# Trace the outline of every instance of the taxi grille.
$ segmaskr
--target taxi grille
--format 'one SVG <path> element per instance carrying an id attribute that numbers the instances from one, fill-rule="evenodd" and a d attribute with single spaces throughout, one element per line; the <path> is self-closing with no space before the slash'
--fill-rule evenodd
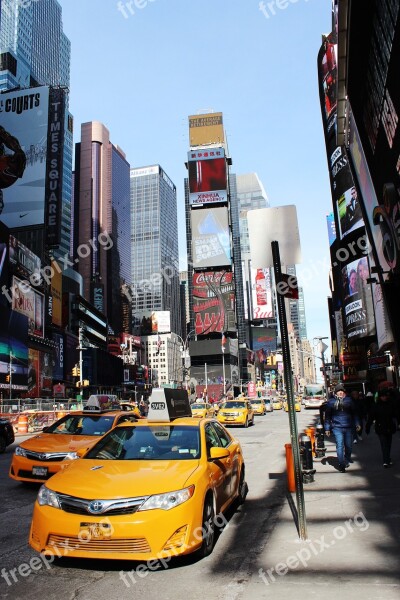
<path id="1" fill-rule="evenodd" d="M 101 501 L 102 505 L 102 509 L 95 513 L 88 508 L 93 500 L 88 500 L 61 494 L 58 493 L 61 509 L 69 513 L 84 515 L 91 515 L 95 514 L 102 515 L 121 515 L 132 514 L 136 512 L 146 499 L 145 497 L 109 500 Z"/>
<path id="2" fill-rule="evenodd" d="M 74 550 L 82 549 L 86 551 L 99 552 L 134 553 L 145 553 L 151 551 L 148 541 L 144 538 L 105 539 L 95 538 L 82 541 L 78 536 L 65 536 L 50 534 L 47 541 L 47 546 L 53 546 L 59 549 L 65 548 L 66 552 L 71 548 Z"/>
<path id="3" fill-rule="evenodd" d="M 67 454 L 68 453 L 48 453 L 50 454 L 42 453 L 38 453 L 31 451 L 26 451 L 26 458 L 39 462 L 49 462 L 47 461 L 55 462 L 59 462 L 64 460 Z"/>

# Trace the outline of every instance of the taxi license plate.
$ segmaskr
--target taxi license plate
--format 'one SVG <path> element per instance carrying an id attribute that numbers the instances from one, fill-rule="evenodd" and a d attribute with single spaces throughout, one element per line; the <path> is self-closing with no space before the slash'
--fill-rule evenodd
<path id="1" fill-rule="evenodd" d="M 227 416 L 226 419 L 229 420 L 233 420 L 236 418 L 232 416 Z"/>
<path id="2" fill-rule="evenodd" d="M 112 531 L 111 525 L 103 522 L 96 523 L 90 522 L 91 523 L 81 522 L 80 527 L 79 537 L 86 540 L 93 539 L 108 539 L 111 537 Z"/>
<path id="3" fill-rule="evenodd" d="M 46 477 L 48 474 L 48 468 L 46 467 L 33 466 L 32 469 L 32 475 L 40 476 L 42 477 Z"/>

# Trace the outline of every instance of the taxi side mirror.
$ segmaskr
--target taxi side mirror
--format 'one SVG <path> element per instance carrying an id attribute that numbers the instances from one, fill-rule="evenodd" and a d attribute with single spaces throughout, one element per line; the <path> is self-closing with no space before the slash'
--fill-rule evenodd
<path id="1" fill-rule="evenodd" d="M 211 461 L 216 460 L 220 460 L 229 457 L 230 455 L 229 451 L 227 449 L 219 447 L 211 447 L 210 450 L 210 459 Z"/>

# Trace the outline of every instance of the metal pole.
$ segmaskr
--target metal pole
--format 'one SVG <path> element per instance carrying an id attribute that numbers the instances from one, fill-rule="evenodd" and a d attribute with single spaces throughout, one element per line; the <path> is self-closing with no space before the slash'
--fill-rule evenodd
<path id="1" fill-rule="evenodd" d="M 307 532 L 305 508 L 303 485 L 300 456 L 299 440 L 294 402 L 293 384 L 291 368 L 291 361 L 288 331 L 286 314 L 285 299 L 282 293 L 277 290 L 277 302 L 282 342 L 282 349 L 284 372 L 287 389 L 288 412 L 292 450 L 295 471 L 296 491 L 296 497 L 298 517 L 298 529 L 300 539 L 307 540 Z M 271 243 L 276 287 L 280 284 L 282 274 L 279 247 L 278 241 L 272 241 Z"/>
<path id="2" fill-rule="evenodd" d="M 82 336 L 82 329 L 80 325 L 79 327 L 79 390 L 81 398 L 82 396 L 82 382 L 83 362 L 83 357 Z"/>
<path id="3" fill-rule="evenodd" d="M 208 399 L 208 384 L 207 367 L 207 363 L 205 363 L 205 378 L 206 394 L 206 399 Z"/>
<path id="4" fill-rule="evenodd" d="M 223 387 L 224 397 L 226 393 L 226 387 L 225 370 L 225 364 L 224 353 L 224 349 L 222 349 L 222 357 L 223 375 Z"/>
<path id="5" fill-rule="evenodd" d="M 9 376 L 10 386 L 9 390 L 10 396 L 10 402 L 11 404 L 12 396 L 12 353 L 10 349 L 10 353 L 9 370 Z"/>

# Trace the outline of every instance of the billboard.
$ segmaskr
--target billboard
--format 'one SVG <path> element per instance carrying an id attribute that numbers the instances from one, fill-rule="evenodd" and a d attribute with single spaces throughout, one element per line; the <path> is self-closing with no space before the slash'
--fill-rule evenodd
<path id="1" fill-rule="evenodd" d="M 198 115 L 193 115 L 188 117 L 189 123 L 189 143 L 190 147 L 214 144 L 224 144 L 223 116 L 221 112 Z"/>
<path id="2" fill-rule="evenodd" d="M 223 148 L 217 148 L 206 150 L 193 150 L 188 153 L 189 202 L 193 207 L 200 206 L 221 202 L 227 202 L 228 197 L 227 190 L 227 163 L 225 157 L 225 152 Z"/>
<path id="3" fill-rule="evenodd" d="M 57 248 L 60 242 L 61 232 L 62 194 L 63 168 L 64 130 L 65 110 L 65 91 L 61 88 L 50 88 L 48 123 L 48 136 L 47 153 L 46 176 L 45 199 L 45 213 L 44 217 L 46 246 L 49 248 Z"/>
<path id="4" fill-rule="evenodd" d="M 34 273 L 38 275 L 33 279 L 40 280 L 41 259 L 11 234 L 9 237 L 9 259 L 10 265 L 14 274 L 25 279 L 29 279 Z"/>
<path id="5" fill-rule="evenodd" d="M 344 325 L 346 334 L 348 339 L 358 339 L 377 334 L 376 333 L 375 321 L 371 288 L 367 280 L 370 276 L 370 271 L 367 257 L 364 256 L 347 264 L 342 270 L 342 280 L 344 304 L 343 302 L 345 320 Z"/>
<path id="6" fill-rule="evenodd" d="M 51 266 L 53 270 L 53 275 L 51 279 L 51 286 L 52 308 L 52 323 L 57 326 L 62 327 L 62 275 L 61 270 L 56 262 L 57 261 L 52 261 Z"/>
<path id="7" fill-rule="evenodd" d="M 55 344 L 54 346 L 53 363 L 52 361 L 53 373 L 53 378 L 56 380 L 64 380 L 64 338 L 62 334 L 57 333 L 53 332 L 52 336 Z"/>
<path id="8" fill-rule="evenodd" d="M 0 290 L 7 289 L 8 285 L 9 261 L 9 232 L 7 227 L 0 221 Z M 0 297 L 0 306 L 8 306 L 8 302 L 5 294 L 1 292 Z"/>
<path id="9" fill-rule="evenodd" d="M 28 364 L 27 333 L 27 317 L 0 305 L 0 387 L 3 391 L 5 397 L 10 390 L 10 383 L 13 390 L 25 391 L 27 388 Z M 8 378 L 10 374 L 10 361 L 11 363 L 11 383 Z"/>
<path id="10" fill-rule="evenodd" d="M 170 318 L 170 311 L 141 311 L 139 312 L 135 312 L 133 319 L 134 319 L 134 329 L 140 331 L 140 335 L 150 335 L 154 333 L 168 333 L 171 331 Z"/>
<path id="11" fill-rule="evenodd" d="M 0 193 L 1 197 L 0 207 L 1 211 L 0 218 L 8 227 L 15 228 L 43 224 L 44 220 L 45 200 L 46 165 L 49 108 L 49 90 L 46 86 L 3 93 L 0 97 L 0 142 L 3 148 L 0 158 Z"/>
<path id="12" fill-rule="evenodd" d="M 329 246 L 330 246 L 335 242 L 336 236 L 336 229 L 334 216 L 333 211 L 326 216 L 327 222 L 328 234 Z"/>
<path id="13" fill-rule="evenodd" d="M 213 332 L 236 331 L 235 318 L 235 283 L 232 271 L 203 271 L 205 272 L 193 273 L 192 284 L 193 282 L 193 310 L 195 317 L 195 327 L 196 335 L 203 335 Z"/>
<path id="14" fill-rule="evenodd" d="M 353 162 L 360 163 L 360 157 L 356 151 L 361 148 L 372 184 L 377 206 L 365 205 L 366 216 L 371 225 L 371 231 L 378 254 L 383 250 L 378 246 L 383 246 L 384 262 L 379 261 L 384 271 L 390 270 L 400 274 L 400 231 L 398 226 L 400 173 L 399 165 L 400 145 L 400 129 L 399 125 L 400 105 L 400 90 L 398 82 L 398 75 L 400 68 L 400 2 L 391 0 L 365 0 L 362 4 L 352 1 L 349 12 L 348 68 L 347 91 L 353 121 L 357 128 L 358 145 L 351 147 Z M 363 17 L 363 28 L 356 26 Z M 376 239 L 379 229 L 383 240 Z"/>
<path id="15" fill-rule="evenodd" d="M 273 318 L 274 316 L 272 299 L 271 280 L 271 273 L 269 268 L 261 269 L 257 269 L 251 268 L 251 288 L 252 310 L 252 319 L 260 319 Z"/>
<path id="16" fill-rule="evenodd" d="M 277 347 L 277 330 L 273 328 L 259 327 L 252 327 L 251 333 L 252 335 L 252 350 L 256 352 L 263 350 L 267 356 L 276 351 Z"/>
<path id="17" fill-rule="evenodd" d="M 193 268 L 222 267 L 231 265 L 230 230 L 229 231 L 228 209 L 224 207 L 216 208 L 205 208 L 197 210 L 192 210 L 190 214 L 191 222 Z"/>
<path id="18" fill-rule="evenodd" d="M 24 314 L 28 319 L 28 333 L 40 337 L 44 338 L 44 295 L 36 291 L 28 284 L 13 276 L 12 287 L 12 309 L 19 313 Z"/>

